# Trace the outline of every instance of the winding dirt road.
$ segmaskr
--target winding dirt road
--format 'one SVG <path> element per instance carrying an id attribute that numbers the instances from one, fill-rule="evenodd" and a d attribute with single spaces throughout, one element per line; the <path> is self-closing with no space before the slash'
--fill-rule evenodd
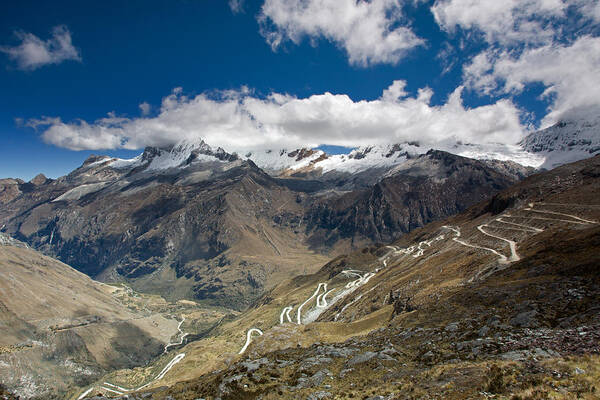
<path id="1" fill-rule="evenodd" d="M 258 333 L 259 337 L 260 336 L 264 335 L 262 331 L 256 328 L 252 328 L 247 331 L 246 337 L 246 341 L 244 345 L 238 354 L 243 354 L 252 341 L 252 334 L 254 333 Z"/>
<path id="2" fill-rule="evenodd" d="M 282 324 L 286 321 L 284 321 L 284 317 L 287 317 L 288 321 L 289 322 L 293 322 L 289 314 L 293 309 L 293 306 L 286 306 L 282 311 L 280 315 L 280 324 Z"/>
<path id="3" fill-rule="evenodd" d="M 178 363 L 185 357 L 185 353 L 180 353 L 175 356 L 151 381 L 141 386 L 134 388 L 126 388 L 107 382 L 103 382 L 103 384 L 96 387 L 94 386 L 89 388 L 79 396 L 77 400 L 83 400 L 95 389 L 120 395 L 141 390 L 149 386 L 153 383 L 161 379 Z M 168 348 L 175 345 L 181 345 L 188 333 L 185 333 L 180 329 L 185 320 L 184 316 L 179 323 L 177 328 L 180 335 L 182 335 L 179 342 L 173 342 L 166 344 L 164 349 L 163 354 L 167 353 Z"/>
<path id="4" fill-rule="evenodd" d="M 546 214 L 551 216 L 555 215 L 562 218 L 539 217 L 528 215 L 518 215 L 506 213 L 487 223 L 477 226 L 477 229 L 483 234 L 492 238 L 503 241 L 509 244 L 510 253 L 509 257 L 492 248 L 474 245 L 466 242 L 459 239 L 461 233 L 459 227 L 444 226 L 442 227 L 455 232 L 454 241 L 464 246 L 485 250 L 497 255 L 501 264 L 506 264 L 518 261 L 521 259 L 517 252 L 517 245 L 516 241 L 486 231 L 485 228 L 492 229 L 498 229 L 518 231 L 534 234 L 543 232 L 544 229 L 522 223 L 507 221 L 507 219 L 520 219 L 570 223 L 586 225 L 593 224 L 597 224 L 598 222 L 590 220 L 571 214 L 553 211 L 534 209 L 536 203 L 529 203 L 528 206 L 516 211 L 526 211 L 530 213 Z M 571 207 L 577 205 L 561 204 L 551 204 L 556 206 Z M 505 226 L 498 226 L 490 225 L 495 222 Z M 552 205 L 549 203 L 537 203 L 543 205 Z M 582 207 L 589 207 L 584 205 L 579 205 Z M 566 217 L 572 219 L 564 219 Z"/>
<path id="5" fill-rule="evenodd" d="M 177 328 L 180 335 L 182 335 L 179 342 L 172 342 L 165 345 L 163 354 L 167 352 L 169 347 L 182 344 L 186 336 L 188 336 L 188 333 L 184 333 L 181 329 L 181 327 L 185 320 L 184 316 L 181 321 L 179 323 Z"/>
<path id="6" fill-rule="evenodd" d="M 327 291 L 327 283 L 319 283 L 317 288 L 313 294 L 312 296 L 311 296 L 304 302 L 298 307 L 297 314 L 297 322 L 298 324 L 302 324 L 301 315 L 301 311 L 304 306 L 308 303 L 315 297 L 318 295 L 321 290 L 322 286 L 324 289 L 324 291 Z"/>

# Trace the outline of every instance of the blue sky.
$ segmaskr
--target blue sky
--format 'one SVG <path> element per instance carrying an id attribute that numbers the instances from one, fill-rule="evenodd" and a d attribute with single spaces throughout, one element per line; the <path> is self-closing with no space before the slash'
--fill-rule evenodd
<path id="1" fill-rule="evenodd" d="M 369 142 L 400 141 L 416 137 L 431 141 L 451 139 L 513 142 L 533 128 L 581 110 L 597 109 L 596 95 L 576 96 L 571 89 L 574 75 L 588 80 L 589 92 L 598 86 L 597 28 L 600 17 L 596 1 L 576 1 L 570 9 L 557 0 L 553 8 L 540 3 L 538 10 L 516 6 L 498 11 L 510 28 L 481 26 L 466 18 L 465 1 L 337 0 L 325 11 L 312 8 L 313 0 L 264 0 L 231 2 L 214 0 L 130 1 L 92 2 L 70 1 L 43 2 L 37 1 L 2 2 L 0 12 L 0 177 L 30 178 L 40 172 L 54 178 L 79 166 L 89 154 L 106 154 L 122 157 L 134 156 L 146 145 L 166 145 L 199 136 L 233 151 L 259 145 L 264 147 L 333 145 L 351 147 Z M 573 71 L 563 62 L 532 77 L 522 72 L 544 59 L 545 52 L 562 58 L 585 57 L 581 71 Z M 42 43 L 66 35 L 72 40 L 72 47 L 50 47 L 41 59 L 18 48 L 33 37 Z M 499 16 L 482 6 L 478 20 L 498 21 Z M 548 35 L 526 31 L 533 22 Z M 300 13 L 289 7 L 292 3 L 305 4 Z M 392 86 L 398 90 L 385 97 L 384 91 Z M 364 11 L 359 24 L 351 16 Z M 140 107 L 143 102 L 151 105 L 145 114 Z M 542 99 L 538 96 L 550 87 L 549 95 Z M 389 34 L 399 34 L 394 42 Z"/>

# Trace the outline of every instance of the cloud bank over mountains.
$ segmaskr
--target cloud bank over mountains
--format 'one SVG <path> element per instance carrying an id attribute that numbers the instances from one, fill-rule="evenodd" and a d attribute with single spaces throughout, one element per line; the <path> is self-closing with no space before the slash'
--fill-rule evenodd
<path id="1" fill-rule="evenodd" d="M 404 80 L 396 80 L 375 100 L 353 100 L 346 94 L 319 93 L 303 98 L 277 92 L 261 97 L 248 88 L 186 96 L 180 87 L 164 98 L 160 107 L 151 107 L 147 102 L 140 105 L 141 117 L 120 117 L 113 114 L 93 122 L 79 120 L 66 122 L 57 117 L 29 120 L 29 126 L 44 128 L 42 136 L 46 142 L 73 150 L 94 149 L 138 149 L 147 145 L 169 146 L 184 140 L 204 139 L 209 143 L 230 150 L 273 148 L 312 147 L 323 144 L 346 146 L 418 141 L 426 145 L 454 141 L 479 144 L 492 143 L 515 144 L 533 129 L 524 122 L 530 113 L 514 99 L 533 86 L 543 87 L 539 99 L 548 105 L 540 127 L 546 127 L 562 119 L 596 117 L 600 110 L 600 2 L 587 0 L 438 0 L 427 6 L 440 31 L 457 42 L 474 44 L 478 50 L 462 62 L 462 82 L 441 105 L 431 105 L 432 90 L 426 86 L 413 95 L 406 93 Z M 275 52 L 286 43 L 298 44 L 306 39 L 316 46 L 319 40 L 328 40 L 347 54 L 348 63 L 358 68 L 372 67 L 377 64 L 397 64 L 414 49 L 428 46 L 428 38 L 416 35 L 406 9 L 424 4 L 424 0 L 264 0 L 257 19 L 261 33 Z M 479 96 L 489 96 L 488 105 L 470 108 L 463 105 L 462 94 L 466 90 Z M 243 10 L 243 1 L 231 0 L 229 4 L 234 13 Z M 438 58 L 453 57 L 448 44 Z M 150 115 L 152 109 L 159 110 L 155 115 Z"/>
<path id="2" fill-rule="evenodd" d="M 420 90 L 417 96 L 409 97 L 403 90 L 405 82 L 396 80 L 376 101 L 354 101 L 346 95 L 328 93 L 302 98 L 273 92 L 265 98 L 255 97 L 249 89 L 222 92 L 215 96 L 203 94 L 192 97 L 185 96 L 179 88 L 163 99 L 158 115 L 152 117 L 124 118 L 111 115 L 90 123 L 82 120 L 66 123 L 55 117 L 29 121 L 30 126 L 48 126 L 42 136 L 46 142 L 73 150 L 106 149 L 137 149 L 148 145 L 167 147 L 183 141 L 193 141 L 201 138 L 210 144 L 230 150 L 277 148 L 313 147 L 324 144 L 352 147 L 362 145 L 417 141 L 425 145 L 446 141 L 451 142 L 461 141 L 475 143 L 514 143 L 521 139 L 523 130 L 519 120 L 519 110 L 510 100 L 501 100 L 495 104 L 469 109 L 464 106 L 461 99 L 462 87 L 455 90 L 441 107 L 429 105 L 433 91 L 426 88 Z"/>

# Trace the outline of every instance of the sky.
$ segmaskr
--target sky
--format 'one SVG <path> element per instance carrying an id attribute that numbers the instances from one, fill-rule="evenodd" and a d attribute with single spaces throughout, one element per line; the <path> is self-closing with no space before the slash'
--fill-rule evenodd
<path id="1" fill-rule="evenodd" d="M 565 119 L 597 118 L 600 104 L 600 3 L 596 0 L 198 0 L 60 1 L 25 1 L 0 3 L 0 177 L 16 177 L 28 180 L 40 172 L 50 177 L 62 176 L 80 165 L 91 153 L 126 158 L 135 156 L 146 146 L 168 147 L 183 141 L 200 140 L 233 151 L 320 146 L 335 152 L 362 145 L 417 141 L 432 147 L 443 141 L 515 144 L 529 133 Z"/>

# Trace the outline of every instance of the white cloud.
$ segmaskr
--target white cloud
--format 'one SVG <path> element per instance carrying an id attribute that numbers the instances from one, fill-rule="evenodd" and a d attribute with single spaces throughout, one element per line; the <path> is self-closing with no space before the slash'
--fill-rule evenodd
<path id="1" fill-rule="evenodd" d="M 468 31 L 474 29 L 483 33 L 486 41 L 490 43 L 498 43 L 502 45 L 508 45 L 518 43 L 543 44 L 551 42 L 557 33 L 551 23 L 553 19 L 564 17 L 566 5 L 562 0 L 437 0 L 431 9 L 437 22 L 441 28 L 449 32 L 454 32 L 458 26 Z"/>
<path id="2" fill-rule="evenodd" d="M 588 15 L 593 18 L 596 22 L 600 22 L 600 2 L 594 2 L 596 3 L 592 3 L 584 5 L 583 13 L 587 14 Z"/>
<path id="3" fill-rule="evenodd" d="M 140 111 L 142 115 L 143 116 L 148 116 L 151 110 L 151 106 L 149 103 L 145 102 L 144 102 L 140 104 L 139 105 Z"/>
<path id="4" fill-rule="evenodd" d="M 402 7 L 405 0 L 265 0 L 258 18 L 261 26 L 261 32 L 274 50 L 288 39 L 297 45 L 306 37 L 314 42 L 320 38 L 325 38 L 345 50 L 351 64 L 365 66 L 382 63 L 397 64 L 409 50 L 424 44 L 423 40 L 415 35 L 407 24 L 402 12 Z"/>
<path id="5" fill-rule="evenodd" d="M 481 93 L 494 96 L 518 94 L 533 84 L 542 84 L 545 90 L 542 98 L 550 103 L 548 113 L 542 120 L 542 128 L 563 119 L 595 117 L 600 111 L 600 73 L 600 38 L 592 37 L 600 21 L 600 3 L 596 0 L 437 0 L 431 9 L 437 22 L 443 30 L 452 33 L 459 27 L 467 32 L 471 40 L 478 37 L 489 46 L 463 66 L 464 85 Z"/>
<path id="6" fill-rule="evenodd" d="M 228 4 L 233 13 L 236 14 L 240 13 L 244 11 L 244 0 L 229 0 Z"/>
<path id="7" fill-rule="evenodd" d="M 596 22 L 600 22 L 600 1 L 596 0 L 570 0 L 569 4 L 574 6 L 579 9 L 579 11 L 584 17 L 592 20 Z"/>
<path id="8" fill-rule="evenodd" d="M 228 91 L 215 98 L 204 94 L 187 98 L 179 89 L 163 99 L 160 112 L 156 117 L 119 118 L 112 114 L 91 124 L 82 120 L 66 123 L 58 119 L 30 121 L 30 125 L 47 125 L 42 137 L 48 143 L 75 150 L 90 149 L 137 149 L 147 146 L 168 146 L 184 141 L 203 139 L 212 145 L 239 152 L 257 149 L 276 148 L 314 147 L 321 144 L 339 145 L 349 147 L 410 141 L 419 141 L 425 146 L 460 141 L 474 143 L 514 143 L 523 138 L 524 130 L 519 121 L 519 111 L 510 100 L 502 100 L 494 104 L 470 109 L 463 106 L 461 98 L 462 86 L 456 89 L 442 106 L 430 106 L 431 89 L 421 89 L 415 98 L 404 93 L 405 81 L 396 81 L 383 93 L 381 98 L 373 101 L 354 101 L 346 95 L 326 93 L 303 98 L 273 92 L 266 98 L 256 98 L 247 88 L 237 91 Z"/>
<path id="9" fill-rule="evenodd" d="M 600 37 L 583 36 L 570 45 L 566 44 L 562 45 L 553 44 L 526 50 L 512 57 L 509 51 L 498 52 L 488 51 L 476 56 L 472 63 L 465 68 L 465 80 L 469 86 L 487 93 L 519 93 L 530 83 L 541 83 L 546 88 L 543 95 L 551 101 L 549 112 L 542 122 L 543 126 L 547 126 L 565 118 L 584 118 L 597 115 L 600 111 Z"/>
<path id="10" fill-rule="evenodd" d="M 382 100 L 392 102 L 405 97 L 409 94 L 405 90 L 406 85 L 406 81 L 400 80 L 395 80 L 391 86 L 384 90 L 382 96 Z"/>
<path id="11" fill-rule="evenodd" d="M 5 46 L 1 46 L 0 51 L 7 54 L 17 65 L 19 69 L 28 70 L 34 70 L 43 66 L 51 64 L 58 64 L 64 61 L 69 60 L 81 61 L 81 57 L 78 50 L 73 46 L 70 32 L 66 26 L 55 26 L 52 31 L 52 37 L 44 41 L 31 33 L 21 32 L 15 32 L 15 35 L 20 39 L 21 43 L 15 47 Z"/>

